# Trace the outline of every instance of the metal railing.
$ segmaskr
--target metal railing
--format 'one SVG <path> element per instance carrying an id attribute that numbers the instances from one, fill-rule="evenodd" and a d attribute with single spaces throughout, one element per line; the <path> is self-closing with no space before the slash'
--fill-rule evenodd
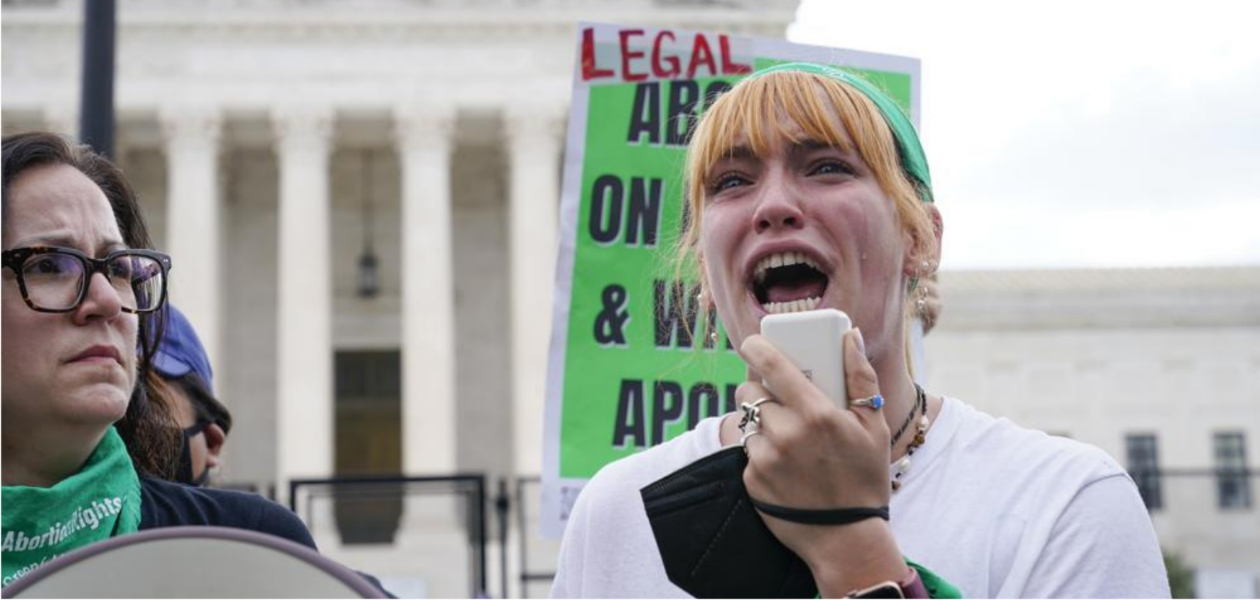
<path id="1" fill-rule="evenodd" d="M 1133 469 L 1130 474 L 1152 514 L 1179 510 L 1188 505 L 1180 490 L 1191 490 L 1195 510 L 1213 510 L 1224 512 L 1243 512 L 1255 509 L 1257 500 L 1255 483 L 1260 477 L 1260 470 L 1234 469 L 1155 469 L 1151 470 Z"/>
<path id="2" fill-rule="evenodd" d="M 547 584 L 548 588 L 555 575 L 555 564 L 558 554 L 559 541 L 542 538 L 539 534 L 538 521 L 541 478 L 537 476 L 517 478 L 515 482 L 516 514 L 519 548 L 519 572 L 518 581 L 520 592 L 518 598 L 529 598 L 531 585 Z M 535 565 L 531 558 L 539 553 L 531 552 L 531 547 L 543 546 L 547 549 L 535 548 L 543 551 L 549 559 L 541 565 Z M 545 597 L 548 593 L 543 590 L 539 597 Z"/>
<path id="3" fill-rule="evenodd" d="M 324 554 L 351 567 L 378 577 L 386 589 L 401 597 L 429 596 L 450 597 L 487 597 L 487 510 L 486 477 L 481 474 L 461 474 L 449 476 L 409 477 L 396 476 L 346 477 L 292 480 L 289 485 L 289 507 L 304 521 Z M 459 572 L 464 571 L 464 585 L 459 585 Z"/>
<path id="4" fill-rule="evenodd" d="M 539 476 L 497 478 L 495 494 L 488 498 L 485 474 L 469 474 L 444 477 L 348 477 L 291 481 L 289 488 L 289 504 L 308 525 L 324 553 L 364 573 L 390 575 L 391 565 L 432 563 L 445 577 L 464 567 L 463 587 L 457 590 L 449 586 L 423 590 L 413 595 L 479 597 L 489 596 L 488 569 L 495 568 L 495 597 L 545 597 L 554 576 L 560 541 L 541 537 L 539 530 L 541 483 Z M 1255 570 L 1222 563 L 1221 555 L 1234 562 L 1260 561 L 1260 503 L 1257 470 L 1163 469 L 1131 473 L 1145 496 L 1157 495 L 1150 511 L 1166 551 L 1177 554 L 1191 570 L 1204 569 L 1228 573 L 1230 569 Z M 373 518 L 384 519 L 391 536 L 372 538 Z M 498 565 L 491 564 L 487 556 L 491 521 L 498 553 Z M 355 509 L 337 509 L 337 502 L 361 505 L 371 517 L 355 517 Z M 384 586 L 404 598 L 411 594 L 390 584 L 398 580 L 381 576 Z M 426 542 L 409 546 L 405 539 L 409 534 Z M 358 552 L 355 548 L 376 548 L 376 552 Z M 460 535 L 449 535 L 452 529 L 460 529 Z M 429 498 L 427 505 L 415 498 Z"/>

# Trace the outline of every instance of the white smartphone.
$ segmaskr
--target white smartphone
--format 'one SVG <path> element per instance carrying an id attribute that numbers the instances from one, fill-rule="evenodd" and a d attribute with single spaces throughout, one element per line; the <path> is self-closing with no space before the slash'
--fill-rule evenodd
<path id="1" fill-rule="evenodd" d="M 851 321 L 845 312 L 834 309 L 821 309 L 801 312 L 768 315 L 761 320 L 761 334 L 790 359 L 812 382 L 841 408 L 848 408 L 848 400 L 844 375 L 843 336 L 851 327 Z M 768 382 L 762 383 L 771 393 L 775 393 Z"/>

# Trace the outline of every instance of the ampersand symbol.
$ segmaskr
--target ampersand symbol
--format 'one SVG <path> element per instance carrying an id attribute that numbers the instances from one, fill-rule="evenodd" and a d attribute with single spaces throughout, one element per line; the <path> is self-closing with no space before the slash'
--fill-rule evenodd
<path id="1" fill-rule="evenodd" d="M 595 340 L 601 344 L 610 344 L 625 345 L 624 327 L 629 318 L 628 311 L 624 310 L 627 299 L 627 293 L 623 286 L 614 284 L 605 287 L 601 295 L 602 297 L 603 310 L 598 314 L 595 322 L 594 331 Z"/>

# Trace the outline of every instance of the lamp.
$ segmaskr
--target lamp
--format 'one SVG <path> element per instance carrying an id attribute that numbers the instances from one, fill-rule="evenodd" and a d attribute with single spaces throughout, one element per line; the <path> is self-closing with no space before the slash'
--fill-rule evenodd
<path id="1" fill-rule="evenodd" d="M 361 184 L 363 205 L 364 243 L 363 251 L 358 259 L 357 282 L 357 294 L 360 298 L 369 299 L 374 298 L 379 292 L 379 276 L 378 268 L 379 262 L 373 247 L 373 207 L 371 181 L 372 150 L 365 149 L 362 154 Z"/>

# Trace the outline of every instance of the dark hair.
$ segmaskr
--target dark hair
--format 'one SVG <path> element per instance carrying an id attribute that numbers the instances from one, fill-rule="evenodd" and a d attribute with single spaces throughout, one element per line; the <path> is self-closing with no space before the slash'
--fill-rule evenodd
<path id="1" fill-rule="evenodd" d="M 218 425 L 223 431 L 225 435 L 229 433 L 232 426 L 232 417 L 228 408 L 215 398 L 201 377 L 191 370 L 189 373 L 169 381 L 181 388 L 189 399 L 198 420 L 208 421 Z"/>
<path id="2" fill-rule="evenodd" d="M 1 217 L 8 224 L 9 187 L 24 171 L 41 166 L 65 165 L 80 171 L 100 188 L 108 200 L 126 246 L 135 249 L 149 249 L 153 247 L 136 195 L 118 167 L 86 146 L 72 145 L 56 134 L 36 131 L 3 136 L 3 177 Z M 138 470 L 151 475 L 161 475 L 171 454 L 179 455 L 179 438 L 173 408 L 163 402 L 150 402 L 147 382 L 151 367 L 151 358 L 155 356 L 162 336 L 164 310 L 140 315 L 137 380 L 125 415 L 116 425 Z"/>
<path id="3" fill-rule="evenodd" d="M 186 396 L 193 411 L 195 420 L 217 424 L 227 436 L 232 426 L 232 417 L 227 408 L 214 398 L 199 376 L 192 372 L 179 377 L 168 378 L 155 368 L 147 376 L 145 384 L 151 399 L 156 403 L 170 408 L 172 413 L 176 413 L 180 402 L 179 396 L 180 390 Z M 180 482 L 178 475 L 183 457 L 182 448 L 162 457 L 152 465 L 153 469 L 150 474 L 165 480 Z M 171 424 L 174 435 L 180 438 L 179 443 L 184 443 L 182 436 L 183 424 L 177 420 Z"/>

